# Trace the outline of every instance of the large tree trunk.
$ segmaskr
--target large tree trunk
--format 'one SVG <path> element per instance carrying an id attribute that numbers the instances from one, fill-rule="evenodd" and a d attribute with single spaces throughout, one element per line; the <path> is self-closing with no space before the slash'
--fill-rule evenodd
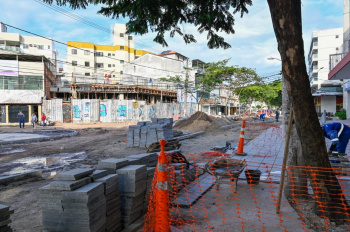
<path id="1" fill-rule="evenodd" d="M 287 162 L 288 169 L 287 174 L 287 179 L 285 188 L 285 195 L 289 202 L 292 204 L 300 199 L 307 199 L 307 174 L 305 170 L 297 167 L 300 166 L 306 166 L 302 155 L 302 151 L 301 147 L 300 140 L 296 131 L 295 123 L 293 124 L 291 130 Z M 287 131 L 290 114 L 290 105 L 289 98 L 287 92 L 285 81 L 283 79 L 282 101 L 283 103 L 282 108 L 283 114 L 283 118 L 284 138 L 288 137 L 287 136 Z"/>
<path id="2" fill-rule="evenodd" d="M 329 219 L 333 221 L 344 222 L 349 219 L 348 207 L 340 186 L 334 172 L 332 172 L 327 153 L 323 132 L 320 126 L 313 102 L 309 81 L 306 68 L 302 35 L 301 4 L 301 0 L 267 0 L 269 5 L 272 21 L 278 44 L 278 49 L 282 59 L 282 70 L 289 98 L 294 114 L 296 131 L 300 139 L 302 151 L 302 156 L 309 167 L 308 168 L 302 167 L 300 168 L 307 170 L 310 183 L 313 189 L 315 197 L 315 211 L 318 215 Z"/>

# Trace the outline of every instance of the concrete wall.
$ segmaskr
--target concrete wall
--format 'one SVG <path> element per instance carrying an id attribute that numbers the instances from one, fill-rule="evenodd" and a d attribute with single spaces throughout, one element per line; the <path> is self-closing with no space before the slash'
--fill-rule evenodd
<path id="1" fill-rule="evenodd" d="M 73 123 L 105 122 L 115 122 L 138 121 L 149 121 L 153 118 L 172 118 L 176 120 L 184 115 L 184 105 L 177 103 L 159 103 L 150 105 L 146 105 L 144 101 L 138 101 L 136 105 L 134 100 L 114 100 L 110 99 L 106 100 L 90 99 L 72 99 L 72 111 Z M 46 108 L 50 108 L 51 111 L 55 110 L 57 115 L 59 109 L 62 113 L 62 107 L 58 107 L 59 102 L 52 103 L 48 103 L 49 101 L 45 101 L 46 107 L 43 106 L 43 112 L 50 113 Z M 196 104 L 187 104 L 187 114 L 192 115 L 197 111 Z M 61 121 L 63 121 L 62 117 L 55 116 Z M 51 116 L 50 120 L 55 117 Z M 56 108 L 52 108 L 54 104 Z M 56 100 L 49 100 L 54 101 Z"/>
<path id="2" fill-rule="evenodd" d="M 52 121 L 63 122 L 62 102 L 62 99 L 54 99 L 52 100 L 44 100 L 42 104 L 42 112 L 45 113 L 46 116 L 48 121 Z M 41 118 L 38 119 L 41 120 Z"/>
<path id="3" fill-rule="evenodd" d="M 41 104 L 42 97 L 43 93 L 43 91 L 39 90 L 0 90 L 0 103 L 4 104 L 8 103 L 13 104 L 13 103 L 22 104 Z"/>
<path id="4" fill-rule="evenodd" d="M 331 112 L 336 113 L 336 96 L 322 96 L 321 99 L 321 112 L 325 112 L 323 111 L 326 110 L 326 112 Z"/>

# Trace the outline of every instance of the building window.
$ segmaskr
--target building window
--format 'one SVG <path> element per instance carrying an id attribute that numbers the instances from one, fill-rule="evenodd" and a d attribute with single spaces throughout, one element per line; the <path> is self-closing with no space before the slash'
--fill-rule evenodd
<path id="1" fill-rule="evenodd" d="M 111 53 L 108 53 L 108 56 L 111 56 Z"/>
<path id="2" fill-rule="evenodd" d="M 124 33 L 120 33 L 120 37 L 124 37 Z"/>
<path id="3" fill-rule="evenodd" d="M 38 45 L 38 49 L 40 50 L 44 50 L 44 45 Z"/>
<path id="4" fill-rule="evenodd" d="M 23 49 L 28 49 L 29 48 L 28 44 L 23 44 Z"/>
<path id="5" fill-rule="evenodd" d="M 50 45 L 48 45 L 48 49 L 50 49 Z"/>
<path id="6" fill-rule="evenodd" d="M 103 68 L 103 63 L 96 63 L 95 66 L 97 68 Z"/>
<path id="7" fill-rule="evenodd" d="M 90 51 L 86 50 L 84 51 L 84 55 L 90 55 Z"/>
<path id="8" fill-rule="evenodd" d="M 115 75 L 112 76 L 115 77 Z"/>
<path id="9" fill-rule="evenodd" d="M 85 67 L 90 67 L 90 62 L 85 62 Z"/>
<path id="10" fill-rule="evenodd" d="M 95 56 L 100 57 L 104 56 L 103 55 L 103 52 L 95 52 Z"/>
<path id="11" fill-rule="evenodd" d="M 120 64 L 124 64 L 124 60 L 120 60 Z"/>
<path id="12" fill-rule="evenodd" d="M 77 49 L 73 49 L 71 50 L 72 54 L 77 54 Z"/>
<path id="13" fill-rule="evenodd" d="M 112 56 L 115 56 L 115 54 L 112 54 Z"/>
<path id="14" fill-rule="evenodd" d="M 115 67 L 115 64 L 113 64 L 113 67 Z"/>
<path id="15" fill-rule="evenodd" d="M 120 71 L 120 74 L 123 74 L 123 71 Z"/>
<path id="16" fill-rule="evenodd" d="M 340 50 L 338 49 L 340 48 L 336 47 L 336 51 Z"/>
<path id="17" fill-rule="evenodd" d="M 108 67 L 111 67 L 111 64 L 108 64 Z"/>
<path id="18" fill-rule="evenodd" d="M 339 38 L 339 35 L 336 35 L 335 38 Z"/>
<path id="19" fill-rule="evenodd" d="M 72 66 L 77 66 L 77 61 L 72 61 Z"/>
<path id="20" fill-rule="evenodd" d="M 18 78 L 14 78 L 9 76 L 0 76 L 0 89 L 17 90 L 42 90 L 43 88 L 42 84 L 43 84 L 42 80 L 42 76 L 19 76 Z"/>
<path id="21" fill-rule="evenodd" d="M 85 76 L 90 76 L 90 73 L 85 73 Z"/>
<path id="22" fill-rule="evenodd" d="M 124 46 L 120 46 L 120 50 L 124 50 Z"/>
<path id="23" fill-rule="evenodd" d="M 128 40 L 132 40 L 132 36 L 128 36 Z"/>

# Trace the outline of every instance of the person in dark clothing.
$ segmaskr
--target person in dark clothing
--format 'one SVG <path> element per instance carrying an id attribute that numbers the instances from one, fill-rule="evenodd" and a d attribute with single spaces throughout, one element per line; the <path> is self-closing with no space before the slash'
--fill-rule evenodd
<path id="1" fill-rule="evenodd" d="M 278 122 L 279 116 L 279 110 L 276 110 L 276 122 Z"/>
<path id="2" fill-rule="evenodd" d="M 328 151 L 328 154 L 332 154 L 332 151 L 336 151 L 339 153 L 345 153 L 346 148 L 350 138 L 350 127 L 348 127 L 348 126 L 338 122 L 333 122 L 335 123 L 328 123 L 321 127 L 324 131 L 324 136 L 332 141 L 332 144 Z"/>
<path id="3" fill-rule="evenodd" d="M 19 111 L 18 116 L 17 114 L 17 118 L 19 118 L 19 123 L 21 129 L 22 127 L 22 123 L 23 125 L 23 129 L 25 126 L 25 119 L 24 121 L 25 115 L 21 112 L 23 111 Z"/>

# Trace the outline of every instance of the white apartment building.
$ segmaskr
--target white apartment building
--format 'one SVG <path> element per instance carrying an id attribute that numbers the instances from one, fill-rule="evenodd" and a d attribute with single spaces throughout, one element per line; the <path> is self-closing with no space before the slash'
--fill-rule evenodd
<path id="1" fill-rule="evenodd" d="M 24 36 L 17 33 L 8 33 L 6 27 L 0 23 L 0 28 L 2 28 L 0 31 L 0 54 L 27 54 L 39 56 L 44 56 L 52 62 L 57 67 L 58 52 L 55 49 L 55 45 L 52 39 L 48 39 L 40 37 L 34 36 Z"/>
<path id="2" fill-rule="evenodd" d="M 329 55 L 335 54 L 342 53 L 343 35 L 343 28 L 333 28 L 329 29 L 313 31 L 311 40 L 310 49 L 308 55 L 309 75 L 312 87 L 319 89 L 323 86 L 341 85 L 341 82 L 337 81 L 328 81 L 329 65 Z"/>
<path id="3" fill-rule="evenodd" d="M 73 79 L 76 83 L 84 83 L 91 84 L 96 83 L 113 84 L 120 83 L 123 72 L 124 65 L 134 60 L 143 55 L 149 53 L 146 51 L 134 49 L 134 36 L 126 34 L 126 24 L 115 24 L 113 32 L 113 45 L 99 45 L 88 42 L 78 42 L 68 41 L 67 52 L 67 75 L 72 75 Z"/>

